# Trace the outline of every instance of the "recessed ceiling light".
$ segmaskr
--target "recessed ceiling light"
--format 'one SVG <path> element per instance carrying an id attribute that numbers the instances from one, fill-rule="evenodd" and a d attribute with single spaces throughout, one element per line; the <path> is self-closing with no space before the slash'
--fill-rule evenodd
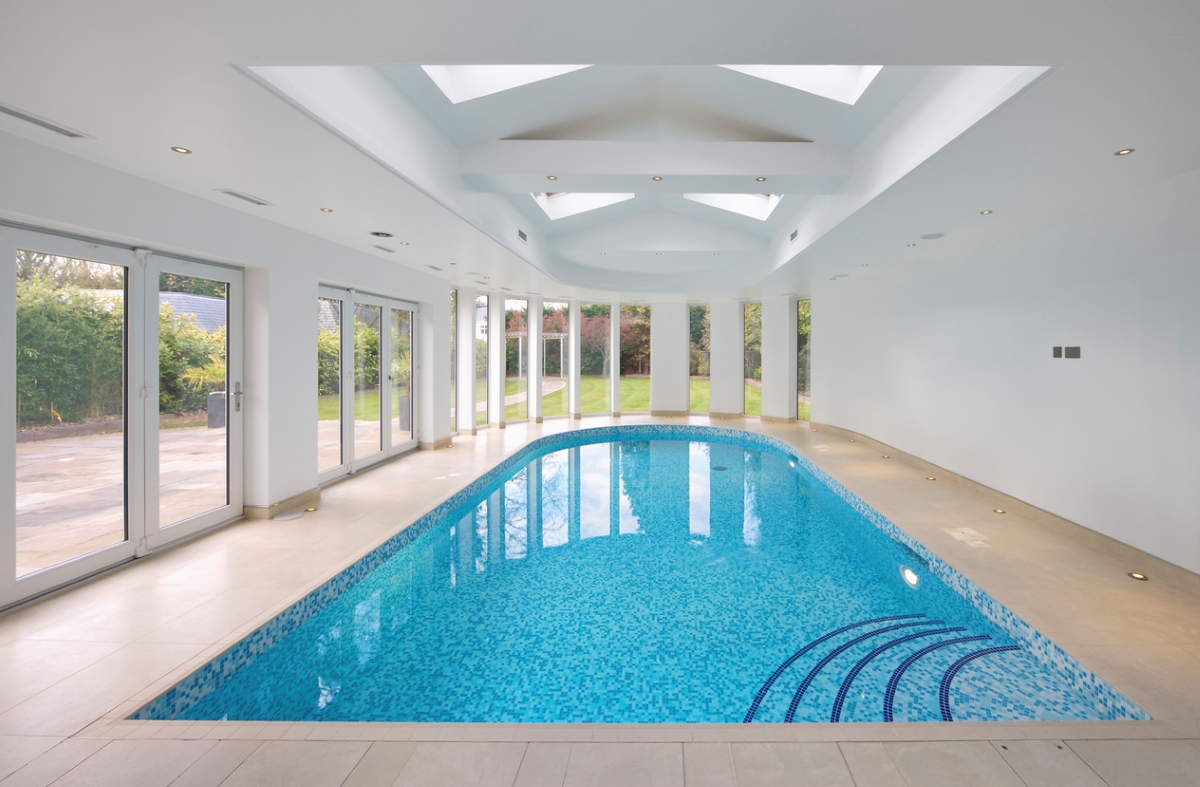
<path id="1" fill-rule="evenodd" d="M 191 154 L 192 150 L 182 147 L 175 146 L 170 148 L 173 151 L 182 154 Z"/>
<path id="2" fill-rule="evenodd" d="M 664 179 L 660 176 L 654 176 L 652 179 L 652 180 L 657 181 L 661 181 Z"/>
<path id="3" fill-rule="evenodd" d="M 1148 581 L 1148 576 L 1142 573 L 1138 572 L 1131 572 L 1127 574 L 1129 577 L 1139 581 Z"/>
<path id="4" fill-rule="evenodd" d="M 837 277 L 831 277 L 830 280 L 832 281 L 836 281 L 837 279 Z"/>
<path id="5" fill-rule="evenodd" d="M 714 253 L 713 256 L 719 256 L 719 253 Z"/>
<path id="6" fill-rule="evenodd" d="M 766 178 L 764 177 L 759 177 L 755 179 L 758 182 L 765 182 Z"/>
<path id="7" fill-rule="evenodd" d="M 662 252 L 656 252 L 656 256 L 662 256 Z"/>
<path id="8" fill-rule="evenodd" d="M 869 265 L 865 263 L 861 264 L 861 267 L 869 267 Z"/>
<path id="9" fill-rule="evenodd" d="M 369 234 L 376 237 L 384 237 L 382 238 L 394 237 L 391 233 L 379 231 L 374 231 Z"/>
<path id="10" fill-rule="evenodd" d="M 600 252 L 600 256 L 606 256 L 606 252 Z"/>
<path id="11" fill-rule="evenodd" d="M 914 247 L 917 245 L 914 243 L 910 243 L 906 245 L 909 247 Z"/>
<path id="12" fill-rule="evenodd" d="M 406 246 L 410 245 L 409 242 L 405 241 L 401 241 L 400 243 L 399 241 L 399 245 Z"/>
<path id="13" fill-rule="evenodd" d="M 986 209 L 981 211 L 981 215 L 988 215 L 994 212 L 990 209 Z"/>
<path id="14" fill-rule="evenodd" d="M 333 209 L 322 207 L 324 208 L 320 208 L 320 211 L 323 212 L 328 213 L 332 213 Z"/>
<path id="15" fill-rule="evenodd" d="M 557 176 L 551 175 L 552 176 L 547 176 L 547 179 L 551 181 L 555 181 L 558 179 Z"/>
<path id="16" fill-rule="evenodd" d="M 1122 156 L 1129 155 L 1135 151 L 1135 149 L 1130 148 L 1128 149 L 1123 149 L 1118 151 L 1113 155 Z"/>

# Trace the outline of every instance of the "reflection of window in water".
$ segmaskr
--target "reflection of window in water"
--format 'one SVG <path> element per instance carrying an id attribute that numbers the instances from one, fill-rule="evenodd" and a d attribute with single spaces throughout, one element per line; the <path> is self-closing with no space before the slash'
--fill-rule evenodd
<path id="1" fill-rule="evenodd" d="M 710 536 L 710 510 L 711 506 L 710 469 L 711 463 L 708 444 L 689 443 L 689 532 L 694 535 Z"/>
<path id="2" fill-rule="evenodd" d="M 476 508 L 474 513 L 475 519 L 475 540 L 476 548 L 475 565 L 477 573 L 483 573 L 486 569 L 488 550 L 488 514 L 487 501 L 483 500 Z"/>
<path id="3" fill-rule="evenodd" d="M 604 444 L 583 445 L 579 448 L 580 486 L 580 535 L 583 539 L 600 536 L 607 536 L 610 532 L 610 448 Z"/>
<path id="4" fill-rule="evenodd" d="M 341 665 L 340 661 L 341 639 L 340 627 L 335 626 L 317 639 L 318 668 L 317 683 L 318 690 L 317 703 L 318 709 L 323 709 L 333 702 L 341 689 Z"/>
<path id="5" fill-rule="evenodd" d="M 744 490 L 743 541 L 748 546 L 756 546 L 760 541 L 761 522 L 757 509 L 757 492 L 758 468 L 750 453 L 744 453 L 745 473 Z"/>
<path id="6" fill-rule="evenodd" d="M 503 509 L 504 515 L 505 559 L 520 559 L 526 557 L 528 546 L 528 465 L 504 484 L 504 498 Z"/>
<path id="7" fill-rule="evenodd" d="M 560 451 L 541 458 L 542 470 L 541 508 L 542 512 L 542 546 L 547 548 L 565 545 L 568 541 L 569 516 L 568 512 L 569 498 L 568 452 Z"/>
<path id="8" fill-rule="evenodd" d="M 358 662 L 360 666 L 367 663 L 379 649 L 380 637 L 380 591 L 377 590 L 368 598 L 357 605 L 354 612 L 354 643 L 357 650 Z"/>

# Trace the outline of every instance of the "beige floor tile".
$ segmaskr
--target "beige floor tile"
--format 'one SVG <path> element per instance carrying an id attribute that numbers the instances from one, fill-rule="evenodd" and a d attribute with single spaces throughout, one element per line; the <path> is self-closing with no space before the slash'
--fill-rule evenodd
<path id="1" fill-rule="evenodd" d="M 5 736 L 0 738 L 0 779 L 4 778 L 26 765 L 64 740 L 59 737 L 27 736 Z"/>
<path id="2" fill-rule="evenodd" d="M 372 744 L 341 787 L 391 787 L 410 758 L 417 744 L 409 742 L 377 742 Z"/>
<path id="3" fill-rule="evenodd" d="M 337 787 L 342 784 L 371 745 L 363 742 L 265 741 L 222 783 L 222 787 Z"/>
<path id="4" fill-rule="evenodd" d="M 0 714 L 0 733 L 68 735 L 81 729 L 157 678 L 165 674 L 198 651 L 197 645 L 135 643 L 124 647 L 29 699 Z"/>
<path id="5" fill-rule="evenodd" d="M 993 746 L 1028 787 L 1107 787 L 1089 766 L 1061 741 L 1051 740 L 1005 740 L 993 742 Z"/>
<path id="6" fill-rule="evenodd" d="M 178 779 L 171 783 L 171 787 L 217 787 L 245 761 L 261 744 L 256 741 L 218 741 L 183 773 Z"/>
<path id="7" fill-rule="evenodd" d="M 607 785 L 622 785 L 626 787 L 682 787 L 684 780 L 682 743 L 619 742 L 615 743 L 573 743 L 564 787 L 603 787 Z"/>
<path id="8" fill-rule="evenodd" d="M 786 785 L 833 787 L 853 787 L 853 780 L 836 743 L 762 742 L 764 743 L 743 742 L 731 744 L 735 774 L 739 787 L 770 787 Z"/>
<path id="9" fill-rule="evenodd" d="M 856 787 L 906 787 L 906 783 L 888 753 L 883 743 L 877 742 L 845 742 L 839 744 L 839 748 L 848 767 Z"/>
<path id="10" fill-rule="evenodd" d="M 985 741 L 942 741 L 938 742 L 897 742 L 884 744 L 889 755 L 904 778 L 911 784 L 918 784 L 924 787 L 956 787 L 967 784 L 977 787 L 1023 787 L 1021 780 L 990 743 Z"/>
<path id="11" fill-rule="evenodd" d="M 1184 740 L 1153 740 L 1131 741 L 1114 740 L 1110 741 L 1066 741 L 1067 745 L 1111 787 L 1145 787 L 1150 784 L 1156 787 L 1194 787 L 1200 783 L 1200 751 Z"/>
<path id="12" fill-rule="evenodd" d="M 423 741 L 418 744 L 395 782 L 395 787 L 501 787 L 510 787 L 517 776 L 527 744 L 518 742 L 437 742 Z"/>
<path id="13" fill-rule="evenodd" d="M 54 783 L 57 787 L 126 787 L 133 785 L 140 787 L 167 787 L 212 747 L 214 743 L 201 741 L 122 740 L 113 741 L 71 770 Z"/>
<path id="14" fill-rule="evenodd" d="M 683 744 L 684 776 L 686 787 L 735 787 L 736 783 L 733 771 L 732 752 L 728 743 L 703 742 L 689 742 Z"/>
<path id="15" fill-rule="evenodd" d="M 0 687 L 0 712 L 5 711 L 118 650 L 122 645 L 117 642 L 74 642 L 21 639 L 0 647 L 0 673 L 6 677 Z"/>
<path id="16" fill-rule="evenodd" d="M 3 787 L 45 787 L 110 743 L 110 741 L 101 739 L 67 739 L 36 758 L 0 782 Z"/>
<path id="17" fill-rule="evenodd" d="M 572 746 L 571 742 L 532 742 L 528 745 L 513 787 L 561 787 L 564 782 Z"/>

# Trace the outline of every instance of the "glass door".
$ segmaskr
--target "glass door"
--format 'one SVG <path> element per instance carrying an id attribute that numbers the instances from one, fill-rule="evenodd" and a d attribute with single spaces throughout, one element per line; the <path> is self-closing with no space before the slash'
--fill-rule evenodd
<path id="1" fill-rule="evenodd" d="M 0 437 L 13 447 L 0 453 L 0 510 L 11 512 L 0 518 L 0 606 L 35 595 L 146 552 L 163 543 L 241 516 L 241 274 L 237 271 L 28 231 L 0 227 L 0 251 L 15 264 L 0 281 Z"/>
<path id="2" fill-rule="evenodd" d="M 389 389 L 390 415 L 390 434 L 389 445 L 392 452 L 401 451 L 415 446 L 415 431 L 413 423 L 413 366 L 412 361 L 414 313 L 410 310 L 393 306 L 387 308 L 390 314 L 388 355 L 390 363 L 387 385 Z"/>
<path id="3" fill-rule="evenodd" d="M 148 357 L 147 379 L 157 382 L 157 394 L 150 404 L 158 409 L 146 429 L 154 437 L 147 446 L 153 487 L 157 490 L 157 504 L 148 519 L 147 543 L 150 547 L 241 515 L 241 426 L 244 408 L 240 358 L 241 272 L 207 264 L 152 257 L 148 273 L 156 286 L 146 314 L 157 313 L 157 319 L 148 318 L 152 339 L 157 338 L 158 352 Z"/>

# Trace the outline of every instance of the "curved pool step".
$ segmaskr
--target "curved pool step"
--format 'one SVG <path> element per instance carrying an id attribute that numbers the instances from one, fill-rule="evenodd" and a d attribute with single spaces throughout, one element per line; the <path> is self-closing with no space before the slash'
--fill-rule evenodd
<path id="1" fill-rule="evenodd" d="M 973 660 L 996 653 L 1020 650 L 1019 646 L 1010 645 L 987 648 L 974 652 L 962 657 L 953 663 L 944 674 L 939 687 L 939 705 L 943 721 L 953 721 L 949 699 L 951 683 L 961 668 Z"/>
<path id="2" fill-rule="evenodd" d="M 808 673 L 795 693 L 785 715 L 784 723 L 792 723 L 797 709 L 805 693 L 822 669 L 837 657 L 852 647 L 878 635 L 919 625 L 936 625 L 946 622 L 941 620 L 919 621 L 897 624 L 873 631 L 855 638 L 836 648 L 819 661 Z"/>
<path id="3" fill-rule="evenodd" d="M 906 671 L 922 657 L 939 649 L 958 644 L 975 641 L 990 640 L 990 636 L 980 635 L 981 636 L 964 637 L 938 642 L 920 649 L 907 657 L 891 675 L 885 690 L 883 709 L 884 722 L 893 722 L 893 706 L 895 694 L 900 681 Z"/>
<path id="4" fill-rule="evenodd" d="M 839 722 L 845 700 L 848 695 L 851 685 L 860 672 L 874 659 L 889 650 L 910 641 L 921 638 L 949 633 L 965 631 L 965 627 L 951 627 L 947 628 L 912 633 L 886 643 L 876 648 L 854 665 L 842 682 L 832 708 L 830 720 L 833 724 Z"/>
<path id="5" fill-rule="evenodd" d="M 857 628 L 878 623 L 927 617 L 923 614 L 909 614 L 876 618 L 858 622 L 847 625 L 830 632 L 809 643 L 788 657 L 772 674 L 764 683 L 752 701 L 751 705 L 744 718 L 742 723 L 750 723 L 753 719 L 765 697 L 775 683 L 790 666 L 803 656 L 821 644 L 838 635 Z"/>

